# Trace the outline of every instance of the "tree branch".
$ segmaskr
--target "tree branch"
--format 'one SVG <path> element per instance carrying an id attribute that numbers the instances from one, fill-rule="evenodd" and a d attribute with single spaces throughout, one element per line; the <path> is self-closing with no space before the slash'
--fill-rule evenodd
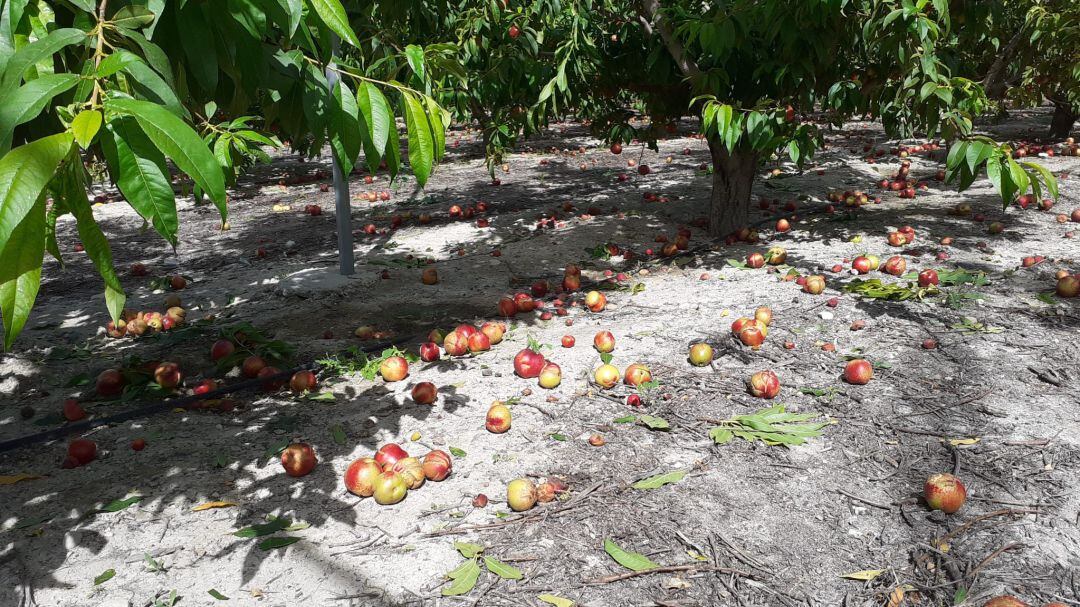
<path id="1" fill-rule="evenodd" d="M 694 60 L 687 55 L 685 48 L 675 36 L 668 22 L 660 12 L 660 5 L 659 0 L 638 0 L 637 4 L 638 18 L 643 27 L 648 34 L 658 33 L 663 41 L 666 48 L 680 70 L 687 78 L 700 75 L 700 69 Z"/>

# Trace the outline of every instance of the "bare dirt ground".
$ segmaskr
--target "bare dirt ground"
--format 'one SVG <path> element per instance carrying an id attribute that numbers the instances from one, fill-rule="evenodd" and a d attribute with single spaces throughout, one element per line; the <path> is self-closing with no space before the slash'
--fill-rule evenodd
<path id="1" fill-rule="evenodd" d="M 855 123 L 833 133 L 815 168 L 799 174 L 792 166 L 755 184 L 755 196 L 798 202 L 803 218 L 785 235 L 764 221 L 760 245 L 719 246 L 694 227 L 690 253 L 663 261 L 644 252 L 702 215 L 711 182 L 697 167 L 709 157 L 704 142 L 680 134 L 661 142 L 659 154 L 629 146 L 617 157 L 569 123 L 523 145 L 498 187 L 491 185 L 475 138 L 462 131 L 426 192 L 409 180 L 351 181 L 354 194 L 391 188 L 391 202 L 353 202 L 353 226 L 389 227 L 391 214 L 412 214 L 398 230 L 355 239 L 357 276 L 337 281 L 332 195 L 314 183 L 281 187 L 278 180 L 328 167 L 286 156 L 246 177 L 232 197 L 230 231 L 220 231 L 213 208 L 182 203 L 181 248 L 176 255 L 121 202 L 94 207 L 121 268 L 145 262 L 150 278 L 124 277 L 132 309 L 159 309 L 165 294 L 152 291 L 152 278 L 181 272 L 193 281 L 181 294 L 192 324 L 180 331 L 140 340 L 107 338 L 100 280 L 85 257 L 72 251 L 77 235 L 70 221 L 58 227 L 67 268 L 50 261 L 35 313 L 14 352 L 0 356 L 0 441 L 54 428 L 62 400 L 90 391 L 76 381 L 132 357 L 180 362 L 191 384 L 215 373 L 207 352 L 219 329 L 245 321 L 296 347 L 299 364 L 358 345 L 352 329 L 367 324 L 419 342 L 430 328 L 495 319 L 497 298 L 544 278 L 557 285 L 566 264 L 581 264 L 590 283 L 608 269 L 628 274 L 624 289 L 606 291 L 611 305 L 598 315 L 573 306 L 565 318 L 517 317 L 505 341 L 479 356 L 414 365 L 407 380 L 389 384 L 352 375 L 322 381 L 333 401 L 247 393 L 233 413 L 175 411 L 93 430 L 99 459 L 79 469 L 59 469 L 66 441 L 0 453 L 0 476 L 40 476 L 0 488 L 7 508 L 0 520 L 0 605 L 171 605 L 219 604 L 282 605 L 541 605 L 539 595 L 557 595 L 584 605 L 884 605 L 902 589 L 904 605 L 975 605 L 1006 591 L 1038 604 L 1055 600 L 1080 606 L 1080 432 L 1080 311 L 1075 300 L 1049 298 L 1057 268 L 1080 271 L 1075 223 L 1059 224 L 1054 215 L 1080 206 L 1078 158 L 1041 158 L 1060 179 L 1062 197 L 1051 213 L 1002 207 L 985 181 L 961 195 L 933 180 L 942 157 L 914 156 L 911 174 L 930 183 L 912 202 L 888 193 L 852 217 L 819 213 L 829 190 L 867 189 L 899 165 L 894 155 L 866 164 L 862 146 L 894 149 L 871 125 Z M 914 226 L 918 239 L 902 250 L 910 269 L 959 268 L 987 273 L 987 285 L 946 288 L 953 297 L 901 302 L 864 300 L 841 290 L 854 276 L 829 269 L 864 252 L 892 256 L 885 234 L 903 225 Z M 349 463 L 391 440 L 420 456 L 431 448 L 460 450 L 450 479 L 426 485 L 392 507 L 346 493 L 341 478 Z M 778 403 L 834 421 L 805 445 L 787 448 L 740 441 L 716 446 L 707 434 L 716 421 Z M 646 363 L 659 383 L 638 411 L 625 405 L 626 387 L 600 393 L 588 380 L 599 361 L 590 338 L 604 328 L 617 337 L 613 364 Z M 453 542 L 469 541 L 524 573 L 516 582 L 484 572 L 472 593 L 442 598 L 448 572 L 464 562 Z M 827 275 L 826 294 L 812 297 L 775 272 L 739 269 L 726 261 L 781 244 L 795 271 Z M 567 479 L 567 499 L 509 516 L 504 486 L 515 477 Z M 967 483 L 970 501 L 956 516 L 930 512 L 918 497 L 928 474 L 955 470 Z M 563 384 L 551 392 L 513 374 L 512 357 L 532 336 L 563 369 Z M 731 339 L 730 322 L 766 304 L 776 316 L 765 346 L 753 352 Z M 291 439 L 311 442 L 321 461 L 310 475 L 296 480 L 283 474 L 274 452 Z M 1033 112 L 990 128 L 999 138 L 1032 139 L 1043 133 L 1049 116 Z M 604 551 L 605 539 L 651 558 L 662 569 L 634 576 Z M 513 430 L 499 436 L 484 431 L 484 415 L 490 402 L 515 397 Z M 750 397 L 744 387 L 751 372 L 774 369 L 784 386 L 773 402 Z M 846 357 L 857 354 L 876 363 L 876 378 L 864 387 L 845 384 L 838 378 Z M 447 217 L 448 206 L 488 201 L 490 228 Z M 704 339 L 718 350 L 713 366 L 695 369 L 685 360 L 689 344 Z M 233 532 L 281 516 L 294 525 L 271 536 L 247 538 Z M 408 393 L 419 381 L 435 381 L 442 393 L 435 406 L 417 406 Z M 109 415 L 141 403 L 83 399 L 91 416 Z M 442 282 L 425 287 L 410 256 L 433 258 Z M 632 489 L 637 480 L 675 470 L 689 474 L 659 489 Z M 607 242 L 636 251 L 635 259 L 595 257 L 587 251 Z M 984 223 L 947 213 L 961 200 L 986 216 Z M 667 430 L 621 420 L 641 413 L 665 419 Z M 558 228 L 535 230 L 538 213 L 560 212 Z M 99 511 L 111 501 L 138 495 L 143 499 L 115 512 Z M 647 177 L 625 167 L 628 157 L 652 166 Z M 264 539 L 288 536 L 300 541 L 270 549 Z M 192 508 L 215 499 L 237 505 L 199 511 Z M 1018 267 L 1027 254 L 1048 258 L 1030 269 Z M 470 505 L 478 492 L 493 498 L 485 509 Z M 992 220 L 1006 222 L 1002 235 L 986 233 Z M 311 202 L 323 205 L 322 217 L 302 213 Z M 585 439 L 598 432 L 608 444 L 593 448 Z M 577 337 L 576 348 L 559 347 L 564 333 Z M 149 444 L 141 453 L 128 446 L 138 436 Z M 869 582 L 843 576 L 870 569 Z M 421 211 L 435 216 L 430 225 L 416 224 Z M 669 199 L 648 203 L 647 191 Z"/>

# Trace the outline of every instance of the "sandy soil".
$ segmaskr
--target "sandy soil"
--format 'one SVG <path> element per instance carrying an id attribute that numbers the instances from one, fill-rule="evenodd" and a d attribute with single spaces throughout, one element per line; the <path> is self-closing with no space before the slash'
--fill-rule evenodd
<path id="1" fill-rule="evenodd" d="M 1074 225 L 1054 221 L 1080 204 L 1078 158 L 1041 158 L 1061 179 L 1062 197 L 1052 212 L 1002 208 L 985 182 L 960 195 L 932 179 L 941 158 L 913 157 L 912 174 L 930 183 L 912 202 L 889 193 L 854 216 L 820 213 L 830 190 L 866 189 L 898 167 L 895 156 L 868 165 L 862 145 L 892 148 L 871 125 L 855 123 L 832 135 L 814 170 L 799 173 L 789 166 L 754 186 L 761 198 L 798 201 L 802 218 L 788 234 L 777 234 L 763 212 L 762 244 L 721 247 L 692 227 L 691 252 L 667 261 L 643 253 L 702 215 L 710 180 L 697 167 L 709 157 L 703 141 L 680 135 L 661 142 L 660 154 L 634 148 L 613 156 L 574 124 L 560 125 L 513 156 L 498 188 L 490 184 L 476 140 L 464 132 L 425 192 L 409 180 L 351 181 L 354 194 L 391 189 L 391 202 L 354 202 L 353 225 L 389 227 L 391 214 L 412 214 L 399 230 L 356 237 L 357 275 L 337 278 L 332 194 L 320 192 L 319 182 L 281 187 L 279 179 L 326 170 L 326 164 L 285 157 L 250 174 L 233 195 L 229 231 L 219 231 L 216 210 L 182 202 L 181 249 L 175 254 L 121 202 L 95 207 L 121 268 L 145 262 L 150 278 L 124 277 L 134 309 L 158 309 L 165 293 L 152 291 L 152 278 L 181 272 L 193 281 L 181 294 L 194 324 L 179 332 L 143 339 L 109 340 L 100 282 L 85 257 L 72 251 L 77 235 L 69 220 L 58 227 L 68 267 L 49 261 L 37 309 L 14 352 L 0 356 L 0 441 L 52 428 L 63 399 L 80 395 L 92 416 L 105 416 L 142 403 L 94 400 L 77 380 L 133 358 L 180 362 L 191 384 L 215 373 L 207 351 L 219 329 L 245 321 L 296 347 L 296 365 L 357 346 L 352 329 L 368 324 L 417 344 L 430 328 L 495 319 L 497 298 L 544 278 L 556 285 L 566 264 L 581 263 L 590 282 L 609 269 L 629 275 L 600 315 L 569 306 L 566 318 L 517 317 L 505 341 L 482 355 L 413 366 L 406 381 L 388 384 L 351 375 L 322 378 L 332 401 L 245 392 L 235 413 L 176 411 L 93 430 L 100 457 L 83 468 L 60 470 L 64 440 L 0 454 L 0 474 L 41 476 L 0 488 L 8 503 L 0 527 L 0 605 L 170 605 L 217 604 L 211 589 L 243 605 L 541 605 L 537 596 L 550 593 L 588 605 L 882 605 L 899 587 L 910 605 L 976 604 L 1005 591 L 1033 603 L 1078 603 L 1080 418 L 1080 311 L 1076 302 L 1045 297 L 1058 267 L 1080 272 Z M 903 249 L 909 268 L 962 268 L 986 273 L 989 285 L 946 288 L 954 296 L 904 302 L 865 300 L 841 291 L 854 277 L 831 266 L 866 252 L 888 257 L 887 231 L 914 225 L 918 240 Z M 350 462 L 391 440 L 422 456 L 429 448 L 462 450 L 449 480 L 427 484 L 398 505 L 384 507 L 345 492 L 340 478 Z M 785 449 L 741 440 L 716 446 L 707 434 L 714 422 L 778 403 L 834 421 L 805 445 Z M 638 411 L 625 405 L 626 387 L 602 393 L 588 382 L 598 361 L 591 336 L 604 328 L 616 336 L 613 364 L 646 363 L 659 383 Z M 464 562 L 453 542 L 471 541 L 524 573 L 518 582 L 483 573 L 474 591 L 462 597 L 441 598 L 446 573 Z M 812 297 L 776 274 L 729 265 L 771 245 L 784 246 L 795 271 L 827 275 L 826 294 Z M 567 479 L 569 496 L 520 516 L 506 514 L 505 485 L 516 477 Z M 917 499 L 928 474 L 956 469 L 968 485 L 969 504 L 955 516 L 932 513 Z M 563 369 L 562 385 L 550 392 L 514 375 L 511 359 L 532 337 Z M 764 348 L 754 352 L 731 340 L 730 322 L 766 304 L 776 316 Z M 312 443 L 321 463 L 301 480 L 284 475 L 273 453 L 291 439 Z M 272 536 L 301 538 L 287 547 L 267 549 L 232 532 L 272 517 L 287 517 L 296 526 Z M 672 569 L 633 577 L 603 550 L 607 539 Z M 1031 138 L 1043 132 L 1049 116 L 1035 112 L 991 128 L 998 137 Z M 859 354 L 877 364 L 876 378 L 866 386 L 849 386 L 838 378 L 846 356 Z M 748 375 L 766 368 L 777 372 L 784 388 L 772 404 L 746 394 Z M 484 431 L 484 414 L 491 402 L 515 397 L 513 429 L 499 436 Z M 448 206 L 488 201 L 490 228 L 447 217 Z M 705 340 L 718 351 L 712 367 L 694 368 L 685 360 L 689 343 Z M 442 394 L 435 406 L 417 406 L 408 394 L 419 381 L 435 381 Z M 639 479 L 677 469 L 689 473 L 677 483 L 650 490 L 630 488 Z M 411 257 L 434 259 L 441 282 L 425 287 Z M 636 258 L 597 258 L 587 252 L 607 242 L 636 251 Z M 614 421 L 642 413 L 665 419 L 667 430 Z M 986 216 L 985 223 L 947 214 L 961 200 Z M 136 494 L 143 499 L 118 512 L 97 512 L 103 505 Z M 559 210 L 558 228 L 536 230 L 537 215 Z M 628 157 L 652 166 L 648 177 L 626 168 Z M 193 512 L 193 507 L 216 499 L 238 505 Z M 842 577 L 863 570 L 881 570 L 870 582 Z M 1048 258 L 1030 269 L 1018 267 L 1026 254 Z M 492 497 L 486 509 L 470 505 L 478 492 Z M 301 212 L 312 202 L 323 205 L 322 217 Z M 992 220 L 1005 221 L 1003 234 L 986 233 Z M 576 348 L 559 347 L 563 334 L 576 336 Z M 128 448 L 140 436 L 149 444 L 141 453 Z M 587 444 L 591 434 L 605 436 L 603 448 Z M 435 216 L 428 226 L 414 220 L 423 211 Z M 647 202 L 649 191 L 669 202 Z"/>

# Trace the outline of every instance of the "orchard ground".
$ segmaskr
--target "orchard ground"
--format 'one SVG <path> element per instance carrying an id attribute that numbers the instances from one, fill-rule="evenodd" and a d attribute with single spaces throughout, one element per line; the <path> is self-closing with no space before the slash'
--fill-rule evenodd
<path id="1" fill-rule="evenodd" d="M 985 180 L 961 195 L 933 179 L 945 153 L 913 155 L 911 175 L 930 184 L 911 201 L 874 185 L 899 167 L 895 155 L 866 164 L 862 147 L 896 148 L 869 124 L 853 123 L 829 136 L 830 146 L 804 174 L 787 165 L 755 182 L 755 198 L 798 200 L 800 219 L 783 235 L 760 210 L 762 243 L 721 246 L 694 227 L 689 252 L 668 260 L 644 254 L 703 214 L 710 181 L 698 167 L 710 157 L 704 141 L 677 134 L 661 142 L 659 155 L 630 145 L 616 157 L 575 124 L 561 125 L 522 146 L 493 187 L 474 136 L 452 132 L 448 157 L 423 193 L 409 180 L 352 181 L 353 194 L 390 189 L 390 202 L 353 201 L 353 226 L 387 228 L 393 214 L 413 214 L 388 235 L 356 235 L 357 275 L 337 280 L 333 198 L 316 181 L 284 187 L 278 181 L 329 169 L 285 156 L 247 176 L 232 194 L 228 232 L 212 207 L 183 204 L 178 256 L 122 203 L 94 207 L 121 269 L 144 262 L 149 278 L 124 277 L 131 309 L 161 310 L 165 293 L 152 291 L 153 278 L 181 273 L 192 280 L 181 292 L 190 326 L 155 338 L 109 340 L 99 279 L 86 258 L 72 250 L 78 236 L 68 216 L 57 227 L 67 269 L 48 259 L 37 307 L 14 352 L 0 357 L 0 440 L 53 428 L 63 399 L 93 391 L 74 382 L 131 358 L 178 361 L 191 384 L 214 373 L 208 350 L 221 328 L 245 321 L 297 348 L 296 362 L 309 362 L 362 344 L 351 333 L 363 324 L 404 337 L 413 352 L 428 330 L 497 319 L 496 300 L 544 279 L 557 286 L 567 263 L 578 263 L 590 285 L 609 269 L 629 275 L 598 315 L 577 306 L 549 321 L 519 314 L 504 341 L 481 355 L 412 366 L 407 380 L 389 384 L 352 375 L 321 380 L 332 401 L 242 392 L 232 414 L 180 410 L 92 431 L 99 458 L 85 467 L 61 470 L 65 441 L 0 454 L 0 475 L 39 476 L 0 488 L 7 504 L 0 522 L 0 605 L 150 605 L 175 590 L 181 605 L 217 604 L 211 589 L 241 605 L 539 605 L 538 594 L 553 594 L 589 605 L 880 605 L 899 587 L 913 604 L 979 604 L 992 595 L 1011 592 L 1032 603 L 1077 599 L 1080 438 L 1080 311 L 1075 300 L 1049 298 L 1057 268 L 1080 271 L 1075 223 L 1058 224 L 1054 216 L 1080 206 L 1077 157 L 1040 159 L 1061 178 L 1061 199 L 1051 212 L 1002 207 Z M 347 494 L 341 480 L 349 463 L 394 440 L 417 456 L 433 448 L 462 450 L 447 481 L 427 484 L 393 507 Z M 958 268 L 987 273 L 987 285 L 945 288 L 953 297 L 903 302 L 864 300 L 841 290 L 854 276 L 829 269 L 862 253 L 906 256 L 909 270 Z M 715 446 L 707 431 L 718 421 L 778 403 L 834 421 L 804 445 L 787 448 L 740 441 Z M 615 334 L 614 364 L 646 363 L 659 383 L 639 410 L 625 405 L 626 386 L 602 393 L 588 381 L 600 360 L 590 343 L 600 329 Z M 440 598 L 448 572 L 464 562 L 453 542 L 469 541 L 524 573 L 516 582 L 485 572 L 465 597 Z M 504 487 L 515 477 L 564 478 L 571 488 L 566 499 L 508 517 Z M 826 293 L 810 296 L 780 274 L 729 265 L 771 245 L 784 246 L 792 269 L 827 276 Z M 929 512 L 919 499 L 926 476 L 955 469 L 968 486 L 969 503 L 955 516 Z M 532 336 L 563 369 L 563 384 L 550 392 L 513 374 L 512 358 Z M 760 306 L 771 306 L 775 317 L 764 347 L 754 352 L 733 340 L 728 326 Z M 320 461 L 311 475 L 286 477 L 274 451 L 293 439 L 314 445 Z M 861 190 L 883 197 L 851 218 L 821 213 L 828 191 Z M 1034 139 L 1044 133 L 1050 116 L 1037 111 L 988 128 L 1001 138 Z M 604 550 L 605 539 L 672 569 L 633 577 Z M 754 371 L 776 371 L 783 387 L 773 402 L 750 397 L 744 383 Z M 850 386 L 839 379 L 847 355 L 865 356 L 878 367 L 868 386 Z M 498 436 L 483 429 L 490 402 L 513 398 L 513 428 Z M 490 227 L 446 216 L 449 206 L 488 202 Z M 261 538 L 236 537 L 233 531 L 283 516 L 296 526 Z M 718 355 L 711 367 L 694 368 L 685 360 L 691 342 L 711 342 Z M 408 394 L 419 381 L 434 381 L 441 394 L 435 406 L 416 406 Z M 657 489 L 631 489 L 636 480 L 679 469 L 686 478 Z M 82 399 L 92 416 L 109 415 L 140 403 Z M 410 256 L 434 259 L 441 282 L 425 287 Z M 916 241 L 900 250 L 887 245 L 886 234 L 904 225 L 914 226 Z M 594 257 L 589 251 L 608 242 L 636 251 L 636 259 Z M 667 420 L 667 430 L 614 421 L 643 413 Z M 109 502 L 136 494 L 143 499 L 117 512 L 94 512 Z M 559 209 L 562 224 L 537 231 L 536 215 Z M 948 214 L 958 202 L 969 202 L 983 222 Z M 265 549 L 264 539 L 299 537 L 289 546 Z M 647 177 L 626 166 L 629 158 L 652 167 Z M 1045 255 L 1035 267 L 1019 268 L 1022 256 Z M 237 504 L 199 511 L 192 508 L 214 500 Z M 470 505 L 479 492 L 492 498 L 486 509 Z M 1006 223 L 1003 234 L 987 233 L 993 219 Z M 303 206 L 318 203 L 324 214 L 307 216 Z M 559 346 L 565 334 L 576 336 L 576 348 Z M 143 452 L 128 447 L 136 437 L 148 441 Z M 595 433 L 607 439 L 601 448 L 586 442 Z M 646 202 L 649 191 L 669 201 Z"/>

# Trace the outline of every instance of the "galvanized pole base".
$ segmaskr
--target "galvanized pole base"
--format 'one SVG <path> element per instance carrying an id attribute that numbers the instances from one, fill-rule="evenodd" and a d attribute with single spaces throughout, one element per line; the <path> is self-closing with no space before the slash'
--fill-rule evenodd
<path id="1" fill-rule="evenodd" d="M 355 267 L 351 226 L 351 214 L 350 195 L 348 183 L 342 167 L 334 154 L 331 154 L 333 162 L 333 179 L 336 203 L 335 207 L 339 255 L 339 268 L 340 274 L 347 276 L 355 273 Z M 325 73 L 331 95 L 335 94 L 334 89 L 339 80 L 339 74 L 335 71 L 336 65 L 333 59 L 339 51 L 339 39 L 335 34 L 332 39 L 332 53 L 331 60 L 326 69 Z"/>

